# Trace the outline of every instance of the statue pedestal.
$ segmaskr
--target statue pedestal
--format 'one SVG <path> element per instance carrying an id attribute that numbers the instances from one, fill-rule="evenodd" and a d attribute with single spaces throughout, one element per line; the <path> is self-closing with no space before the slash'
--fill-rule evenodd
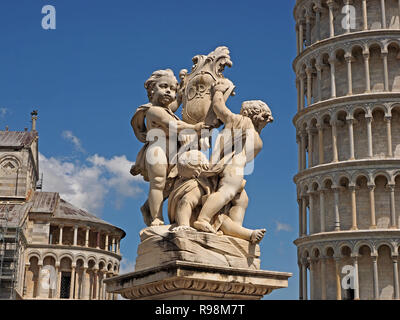
<path id="1" fill-rule="evenodd" d="M 260 266 L 260 251 L 259 246 L 241 239 L 194 231 L 185 231 L 171 232 L 171 226 L 145 228 L 141 233 L 141 243 L 138 248 L 138 256 L 136 261 L 135 272 L 103 280 L 107 286 L 107 291 L 120 294 L 125 298 L 135 300 L 209 300 L 214 299 L 257 300 L 277 289 L 288 287 L 288 279 L 292 274 L 288 273 L 259 270 Z"/>

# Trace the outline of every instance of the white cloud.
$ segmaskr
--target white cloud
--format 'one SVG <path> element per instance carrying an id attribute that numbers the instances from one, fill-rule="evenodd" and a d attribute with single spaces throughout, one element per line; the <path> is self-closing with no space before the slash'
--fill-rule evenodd
<path id="1" fill-rule="evenodd" d="M 80 139 L 75 136 L 71 131 L 67 130 L 62 132 L 62 137 L 65 139 L 70 141 L 74 146 L 76 150 L 80 152 L 85 153 L 85 151 L 83 147 L 82 146 Z"/>
<path id="2" fill-rule="evenodd" d="M 39 154 L 40 170 L 44 176 L 43 191 L 59 192 L 62 198 L 78 207 L 95 214 L 100 215 L 105 202 L 105 198 L 110 191 L 116 191 L 117 196 L 116 203 L 117 208 L 121 206 L 125 198 L 135 196 L 142 191 L 139 184 L 143 180 L 130 176 L 129 169 L 133 163 L 127 160 L 126 155 L 118 156 L 108 159 L 95 155 L 90 157 L 83 163 L 57 159 L 52 157 L 48 158 L 42 154 Z"/>
<path id="3" fill-rule="evenodd" d="M 287 232 L 291 232 L 292 231 L 292 227 L 290 225 L 276 221 L 276 232 L 285 231 Z"/>
<path id="4" fill-rule="evenodd" d="M 9 111 L 7 108 L 1 107 L 0 110 L 0 118 L 4 118 L 5 116 Z"/>
<path id="5" fill-rule="evenodd" d="M 133 272 L 135 271 L 135 261 L 128 260 L 128 259 L 123 257 L 120 264 L 120 269 L 119 273 L 120 275 Z"/>

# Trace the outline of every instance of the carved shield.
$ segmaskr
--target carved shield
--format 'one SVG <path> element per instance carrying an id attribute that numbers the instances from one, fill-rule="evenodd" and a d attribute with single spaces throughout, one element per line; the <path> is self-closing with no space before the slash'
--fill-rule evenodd
<path id="1" fill-rule="evenodd" d="M 182 118 L 185 122 L 192 124 L 203 122 L 212 127 L 217 127 L 222 124 L 217 118 L 211 107 L 212 100 L 211 89 L 213 85 L 222 80 L 231 84 L 230 88 L 224 93 L 225 102 L 229 96 L 234 94 L 234 84 L 224 77 L 223 73 L 225 66 L 232 67 L 228 47 L 219 47 L 207 56 L 203 55 L 196 55 L 192 60 L 194 64 L 189 74 L 183 69 L 180 74 L 181 78 L 180 93 L 183 105 Z"/>

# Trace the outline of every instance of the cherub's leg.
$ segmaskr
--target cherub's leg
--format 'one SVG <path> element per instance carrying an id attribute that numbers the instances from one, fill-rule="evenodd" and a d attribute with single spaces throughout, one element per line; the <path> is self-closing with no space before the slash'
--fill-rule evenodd
<path id="1" fill-rule="evenodd" d="M 222 232 L 226 235 L 227 235 L 250 241 L 250 242 L 255 243 L 259 243 L 263 238 L 265 234 L 266 230 L 264 229 L 251 230 L 243 227 L 238 224 L 234 222 L 228 217 L 224 220 L 224 221 L 220 228 Z"/>
<path id="2" fill-rule="evenodd" d="M 197 187 L 185 195 L 179 202 L 177 209 L 176 216 L 176 220 L 178 227 L 175 229 L 192 229 L 190 226 L 190 222 L 193 210 L 199 204 L 204 193 L 201 188 Z"/>
<path id="3" fill-rule="evenodd" d="M 148 203 L 150 210 L 151 216 L 153 220 L 151 224 L 153 226 L 163 225 L 164 223 L 162 212 L 162 207 L 164 199 L 163 193 L 165 186 L 166 182 L 167 168 L 167 159 L 164 152 L 165 162 L 161 162 L 154 164 L 148 164 L 147 166 L 150 184 L 150 189 L 148 199 Z M 163 152 L 160 147 L 159 153 Z"/>
<path id="4" fill-rule="evenodd" d="M 238 223 L 241 227 L 243 224 L 244 216 L 247 208 L 248 206 L 248 197 L 246 191 L 243 189 L 241 193 L 236 195 L 234 199 L 232 201 L 232 205 L 233 205 L 229 212 L 229 217 L 231 218 L 233 222 Z"/>
<path id="5" fill-rule="evenodd" d="M 196 222 L 194 222 L 194 227 L 199 230 L 207 232 L 216 233 L 216 230 L 209 224 L 214 215 L 218 213 L 222 208 L 232 200 L 242 187 L 243 176 L 237 175 L 234 167 L 228 170 L 220 182 L 220 187 L 217 192 L 210 195 L 204 205 L 200 212 L 199 216 Z"/>

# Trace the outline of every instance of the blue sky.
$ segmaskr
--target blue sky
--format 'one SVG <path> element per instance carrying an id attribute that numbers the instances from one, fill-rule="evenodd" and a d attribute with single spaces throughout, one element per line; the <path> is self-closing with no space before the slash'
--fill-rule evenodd
<path id="1" fill-rule="evenodd" d="M 295 78 L 291 65 L 296 52 L 293 12 L 294 0 L 271 1 L 168 1 L 77 1 L 2 0 L 0 4 L 0 126 L 3 130 L 7 124 L 11 130 L 22 130 L 30 125 L 30 111 L 39 109 L 38 129 L 42 168 L 45 189 L 61 192 L 67 200 L 84 207 L 104 219 L 123 228 L 128 234 L 121 244 L 125 270 L 131 269 L 135 260 L 140 231 L 144 226 L 139 209 L 147 195 L 147 184 L 126 174 L 141 145 L 136 139 L 130 126 L 130 120 L 136 108 L 147 101 L 144 82 L 154 70 L 170 68 L 178 75 L 180 69 L 191 69 L 191 58 L 198 54 L 207 54 L 222 44 L 229 47 L 233 64 L 224 74 L 236 84 L 236 96 L 229 99 L 228 106 L 235 112 L 239 112 L 242 101 L 257 99 L 266 101 L 272 110 L 275 122 L 263 131 L 264 148 L 255 163 L 255 174 L 246 177 L 250 202 L 245 221 L 247 228 L 264 227 L 269 231 L 261 244 L 262 269 L 293 272 L 288 289 L 275 291 L 267 299 L 298 299 L 298 289 L 296 248 L 293 243 L 298 231 L 296 192 L 293 177 L 297 169 L 297 147 L 292 119 L 297 109 L 296 100 Z M 48 4 L 56 6 L 56 30 L 43 30 L 41 8 Z"/>

